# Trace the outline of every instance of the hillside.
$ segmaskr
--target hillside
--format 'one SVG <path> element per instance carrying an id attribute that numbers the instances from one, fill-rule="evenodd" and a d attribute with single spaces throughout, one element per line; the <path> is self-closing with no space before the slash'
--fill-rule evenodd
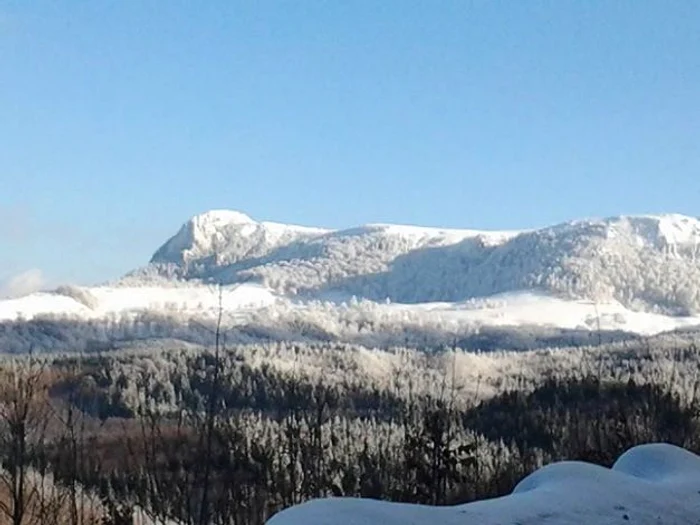
<path id="1" fill-rule="evenodd" d="M 700 310 L 700 220 L 679 215 L 637 216 L 575 221 L 537 230 L 501 232 L 440 229 L 390 225 L 369 225 L 346 230 L 332 231 L 254 221 L 241 213 L 217 211 L 192 218 L 154 254 L 150 265 L 131 274 L 124 282 L 130 283 L 156 276 L 220 281 L 227 284 L 256 281 L 278 293 L 310 297 L 360 297 L 376 301 L 389 300 L 402 303 L 453 302 L 508 292 L 535 290 L 564 298 L 619 302 L 633 310 L 659 311 L 679 316 Z"/>
<path id="2" fill-rule="evenodd" d="M 337 340 L 369 345 L 410 344 L 437 346 L 459 339 L 469 348 L 532 348 L 537 344 L 523 343 L 522 333 L 546 344 L 557 344 L 557 338 L 573 341 L 583 333 L 653 334 L 700 325 L 700 220 L 679 215 L 635 216 L 573 221 L 542 229 L 522 231 L 478 231 L 377 224 L 337 231 L 253 220 L 240 212 L 217 210 L 193 217 L 155 252 L 149 264 L 110 284 L 93 287 L 64 286 L 55 290 L 0 301 L 0 321 L 21 322 L 44 317 L 74 321 L 124 320 L 141 325 L 132 331 L 143 336 L 175 336 L 174 324 L 186 326 L 191 318 L 215 318 L 220 300 L 214 284 L 223 283 L 221 302 L 229 321 L 248 337 L 269 339 Z M 512 343 L 512 336 L 493 335 L 493 329 L 519 330 L 518 342 Z M 157 325 L 138 316 L 154 315 L 169 319 Z M 30 343 L 13 341 L 11 346 L 21 348 Z M 199 341 L 199 336 L 189 335 L 186 340 Z M 565 331 L 561 338 L 551 330 Z"/>

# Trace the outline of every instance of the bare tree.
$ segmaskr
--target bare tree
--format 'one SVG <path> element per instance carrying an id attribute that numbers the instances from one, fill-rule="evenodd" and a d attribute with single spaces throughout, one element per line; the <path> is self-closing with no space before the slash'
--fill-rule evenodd
<path id="1" fill-rule="evenodd" d="M 26 525 L 37 522 L 32 513 L 32 507 L 37 503 L 40 496 L 39 486 L 32 479 L 31 461 L 44 439 L 49 419 L 46 400 L 47 390 L 47 380 L 46 368 L 43 362 L 30 357 L 26 360 L 14 360 L 0 370 L 0 454 L 2 454 L 2 471 L 0 471 L 0 482 L 2 489 L 8 496 L 7 501 L 0 499 L 0 512 L 14 525 Z"/>

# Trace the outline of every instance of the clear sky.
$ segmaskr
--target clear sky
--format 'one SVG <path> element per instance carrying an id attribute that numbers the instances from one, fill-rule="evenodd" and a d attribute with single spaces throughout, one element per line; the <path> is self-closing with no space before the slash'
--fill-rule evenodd
<path id="1" fill-rule="evenodd" d="M 671 212 L 700 215 L 700 4 L 697 0 L 504 1 L 490 0 L 244 1 L 0 1 L 0 282 L 91 283 L 116 277 L 141 264 L 191 215 L 213 208 L 234 208 L 259 219 L 341 228 L 373 221 L 487 229 L 533 227 L 586 216 Z"/>

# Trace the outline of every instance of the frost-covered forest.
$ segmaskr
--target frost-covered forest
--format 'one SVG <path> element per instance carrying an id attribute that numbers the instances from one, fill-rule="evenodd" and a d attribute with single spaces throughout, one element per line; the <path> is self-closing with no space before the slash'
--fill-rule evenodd
<path id="1" fill-rule="evenodd" d="M 533 349 L 552 346 L 579 346 L 615 340 L 638 339 L 637 335 L 616 330 L 591 331 L 597 321 L 592 317 L 592 325 L 570 330 L 544 326 L 487 326 L 437 313 L 428 313 L 407 309 L 385 308 L 370 300 L 353 300 L 348 303 L 312 302 L 299 309 L 290 303 L 277 303 L 272 306 L 235 314 L 227 325 L 226 336 L 229 343 L 244 343 L 270 341 L 326 342 L 334 341 L 357 344 L 370 347 L 405 346 L 436 349 L 455 344 L 466 349 L 487 351 L 501 349 Z M 179 341 L 202 345 L 212 345 L 211 319 L 202 320 L 178 309 L 176 304 L 170 310 L 137 312 L 130 314 L 111 314 L 103 318 L 79 319 L 53 314 L 38 315 L 29 320 L 0 321 L 0 344 L 4 353 L 94 351 L 110 348 L 119 348 L 140 342 L 159 339 Z M 481 300 L 477 307 L 484 307 Z"/>
<path id="2" fill-rule="evenodd" d="M 259 342 L 208 346 L 161 339 L 86 352 L 9 357 L 2 363 L 5 406 L 0 422 L 7 487 L 21 474 L 52 490 L 35 494 L 25 505 L 19 492 L 5 512 L 10 518 L 23 511 L 23 523 L 129 525 L 134 515 L 145 516 L 153 523 L 208 524 L 261 524 L 278 510 L 314 497 L 341 495 L 438 504 L 464 502 L 508 493 L 523 476 L 546 463 L 565 458 L 608 464 L 633 444 L 662 440 L 699 450 L 698 389 L 700 385 L 700 353 L 690 332 L 643 341 L 525 351 L 472 352 L 452 346 L 429 350 L 404 347 L 374 348 L 335 342 Z"/>

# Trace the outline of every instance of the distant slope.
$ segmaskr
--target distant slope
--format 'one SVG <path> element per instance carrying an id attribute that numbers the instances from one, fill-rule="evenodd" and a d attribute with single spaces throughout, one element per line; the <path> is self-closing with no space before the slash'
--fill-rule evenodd
<path id="1" fill-rule="evenodd" d="M 0 301 L 0 321 L 6 320 L 29 319 L 39 316 L 52 314 L 75 319 L 99 319 L 145 312 L 153 312 L 165 314 L 187 314 L 198 317 L 215 317 L 219 307 L 219 297 L 215 287 L 192 284 L 187 286 L 159 286 L 119 287 L 101 286 L 89 288 L 73 287 L 61 287 L 53 292 L 36 293 L 23 297 Z M 274 304 L 277 299 L 268 289 L 252 283 L 239 286 L 231 286 L 222 290 L 221 305 L 228 312 L 233 312 L 260 308 Z"/>
<path id="2" fill-rule="evenodd" d="M 254 221 L 240 212 L 215 211 L 192 218 L 154 254 L 150 265 L 130 274 L 122 283 L 133 284 L 160 278 L 217 280 L 226 283 L 257 281 L 278 293 L 325 298 L 357 296 L 377 301 L 389 300 L 402 303 L 453 302 L 502 293 L 535 290 L 564 298 L 619 302 L 628 308 L 682 315 L 700 311 L 700 220 L 679 215 L 637 216 L 575 221 L 533 231 L 495 232 L 441 229 L 391 225 L 369 225 L 347 230 L 334 231 Z"/>
<path id="3" fill-rule="evenodd" d="M 397 344 L 409 340 L 440 343 L 474 338 L 480 333 L 516 329 L 539 340 L 543 334 L 604 332 L 647 335 L 700 326 L 700 220 L 678 215 L 641 216 L 575 221 L 537 230 L 491 232 L 377 224 L 337 231 L 256 221 L 237 211 L 213 211 L 192 218 L 154 254 L 150 263 L 110 285 L 91 287 L 62 287 L 55 291 L 0 301 L 0 321 L 14 322 L 45 317 L 80 320 L 131 319 L 148 312 L 185 323 L 188 318 L 214 318 L 220 302 L 213 283 L 224 283 L 222 304 L 228 316 L 254 337 L 277 339 L 296 338 L 348 341 L 371 345 Z M 494 347 L 488 337 L 481 347 Z"/>

